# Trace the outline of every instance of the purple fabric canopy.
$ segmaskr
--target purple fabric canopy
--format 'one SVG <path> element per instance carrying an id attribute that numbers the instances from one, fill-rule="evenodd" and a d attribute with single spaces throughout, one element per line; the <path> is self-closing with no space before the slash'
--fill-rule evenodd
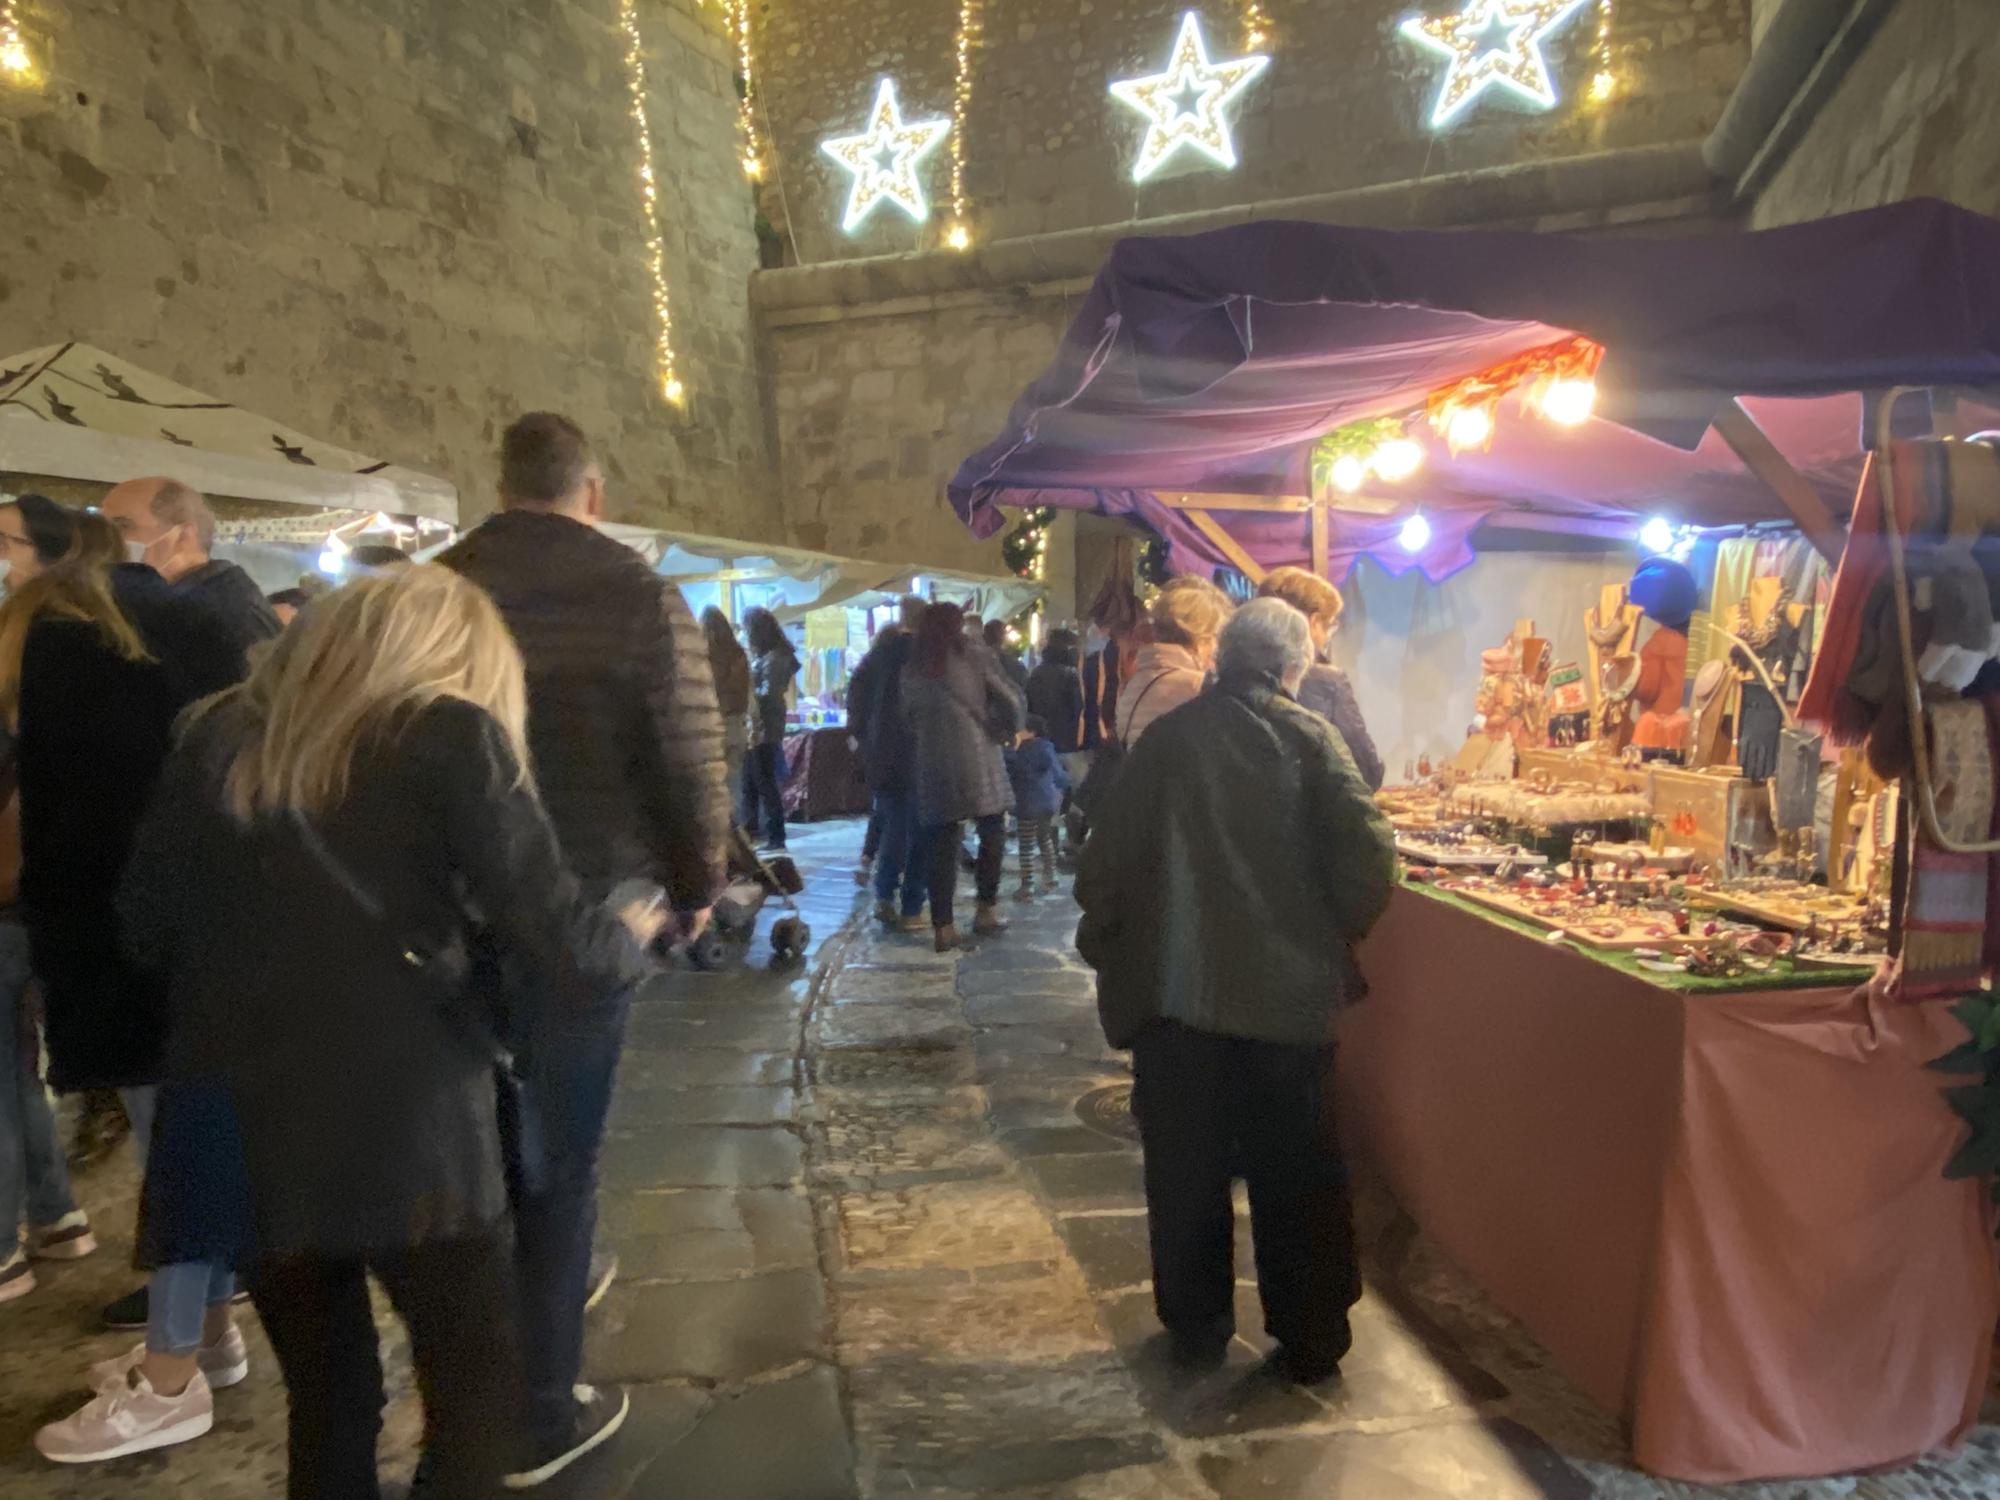
<path id="1" fill-rule="evenodd" d="M 2000 386 L 2000 223 L 1932 199 L 1772 230 L 1655 238 L 1470 231 L 1386 231 L 1290 222 L 1252 223 L 1185 238 L 1130 238 L 1116 245 L 1050 368 L 1019 398 L 1002 435 L 963 464 L 949 488 L 954 508 L 983 537 L 1003 527 L 999 506 L 1054 505 L 1136 516 L 1167 535 L 1183 568 L 1221 561 L 1220 549 L 1154 496 L 1162 490 L 1275 496 L 1307 493 L 1312 442 L 1333 427 L 1419 408 L 1433 390 L 1574 333 L 1605 345 L 1596 419 L 1574 430 L 1522 416 L 1505 400 L 1492 447 L 1451 456 L 1423 430 L 1430 461 L 1409 483 L 1373 486 L 1429 513 L 1435 539 L 1417 564 L 1438 578 L 1471 559 L 1466 536 L 1477 521 L 1630 532 L 1634 517 L 1653 512 L 1708 526 L 1784 516 L 1778 500 L 1708 428 L 1722 404 L 1741 396 L 1792 463 L 1844 509 L 1862 449 L 1859 391 L 1902 385 Z M 1304 516 L 1237 513 L 1228 530 L 1261 563 L 1302 562 L 1309 546 Z M 1334 574 L 1362 551 L 1374 552 L 1402 520 L 1334 513 Z"/>

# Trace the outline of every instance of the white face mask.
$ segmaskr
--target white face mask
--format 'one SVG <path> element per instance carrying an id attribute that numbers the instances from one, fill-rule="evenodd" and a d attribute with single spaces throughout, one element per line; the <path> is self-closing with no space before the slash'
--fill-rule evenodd
<path id="1" fill-rule="evenodd" d="M 0 591 L 5 591 L 11 570 L 11 559 L 0 558 Z"/>
<path id="2" fill-rule="evenodd" d="M 145 564 L 147 560 L 148 545 L 135 540 L 128 540 L 124 543 L 127 562 L 138 564 Z"/>

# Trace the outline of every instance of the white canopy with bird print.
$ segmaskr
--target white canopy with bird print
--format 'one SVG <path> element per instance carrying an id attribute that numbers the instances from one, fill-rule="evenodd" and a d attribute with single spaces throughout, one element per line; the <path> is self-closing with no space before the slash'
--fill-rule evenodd
<path id="1" fill-rule="evenodd" d="M 329 444 L 234 405 L 183 386 L 87 344 L 67 342 L 0 359 L 0 471 L 113 483 L 144 474 L 167 473 L 209 494 L 341 510 L 421 517 L 456 525 L 458 491 L 447 481 Z"/>

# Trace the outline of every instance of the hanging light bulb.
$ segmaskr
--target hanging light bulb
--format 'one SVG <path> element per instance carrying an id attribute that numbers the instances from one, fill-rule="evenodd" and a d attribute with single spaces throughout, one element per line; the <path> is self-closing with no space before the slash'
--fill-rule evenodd
<path id="1" fill-rule="evenodd" d="M 1345 493 L 1353 493 L 1359 490 L 1366 478 L 1367 466 L 1360 458 L 1352 454 L 1344 454 L 1335 460 L 1331 472 L 1331 479 L 1336 488 Z"/>
<path id="2" fill-rule="evenodd" d="M 970 245 L 970 232 L 963 223 L 955 223 L 947 230 L 946 243 L 949 248 L 955 251 L 966 251 Z"/>
<path id="3" fill-rule="evenodd" d="M 1421 552 L 1431 541 L 1431 526 L 1421 512 L 1415 512 L 1404 522 L 1398 533 L 1398 541 L 1403 550 L 1412 554 Z"/>
<path id="4" fill-rule="evenodd" d="M 1454 451 L 1483 446 L 1492 438 L 1493 422 L 1489 409 L 1482 405 L 1461 407 L 1450 415 L 1446 433 L 1448 443 Z"/>
<path id="5" fill-rule="evenodd" d="M 1638 538 L 1642 550 L 1649 554 L 1661 554 L 1671 551 L 1675 541 L 1674 527 L 1665 517 L 1655 516 L 1648 519 L 1640 529 Z"/>
<path id="6" fill-rule="evenodd" d="M 1558 425 L 1574 427 L 1587 422 L 1593 414 L 1597 394 L 1595 381 L 1585 377 L 1553 380 L 1542 393 L 1540 403 L 1543 414 Z"/>
<path id="7" fill-rule="evenodd" d="M 1424 451 L 1418 443 L 1406 437 L 1390 439 L 1376 448 L 1371 460 L 1375 472 L 1383 478 L 1392 482 L 1398 482 L 1411 477 L 1424 463 Z"/>

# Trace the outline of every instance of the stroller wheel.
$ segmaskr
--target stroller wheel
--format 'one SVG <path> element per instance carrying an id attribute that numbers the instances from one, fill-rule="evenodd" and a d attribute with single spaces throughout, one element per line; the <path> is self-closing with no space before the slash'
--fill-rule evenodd
<path id="1" fill-rule="evenodd" d="M 690 963 L 698 970 L 709 972 L 720 970 L 726 965 L 728 957 L 728 944 L 723 934 L 711 927 L 705 930 L 688 945 L 686 952 Z"/>
<path id="2" fill-rule="evenodd" d="M 795 959 L 803 957 L 811 939 L 811 929 L 806 922 L 794 915 L 779 919 L 773 926 L 770 935 L 770 941 L 774 954 L 783 959 Z"/>

